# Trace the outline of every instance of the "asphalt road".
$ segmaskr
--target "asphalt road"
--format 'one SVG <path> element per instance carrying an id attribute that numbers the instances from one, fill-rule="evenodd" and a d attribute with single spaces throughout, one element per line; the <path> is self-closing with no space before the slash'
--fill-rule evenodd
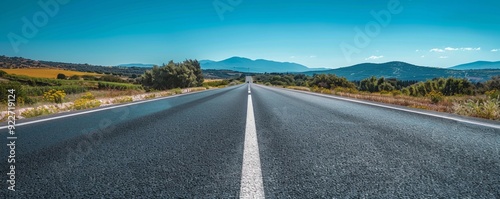
<path id="1" fill-rule="evenodd" d="M 246 83 L 238 86 L 180 96 L 73 116 L 62 114 L 62 118 L 39 122 L 32 120 L 19 121 L 16 149 L 16 192 L 7 190 L 7 183 L 1 185 L 0 198 L 235 198 L 260 192 L 268 198 L 500 198 L 500 129 L 471 123 L 486 123 L 494 127 L 500 123 L 457 117 L 470 123 L 404 111 L 250 84 L 251 94 Z M 5 182 L 8 174 L 6 129 L 0 129 L 2 140 L 0 170 Z M 253 105 L 252 113 L 248 111 L 249 103 Z M 454 118 L 445 114 L 436 114 Z"/>

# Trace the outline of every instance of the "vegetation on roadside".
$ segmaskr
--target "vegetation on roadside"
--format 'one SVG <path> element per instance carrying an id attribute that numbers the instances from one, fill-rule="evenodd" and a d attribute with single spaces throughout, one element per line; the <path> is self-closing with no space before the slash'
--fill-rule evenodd
<path id="1" fill-rule="evenodd" d="M 115 104 L 126 103 L 133 102 L 133 98 L 128 96 L 124 96 L 126 97 L 122 97 L 115 99 L 112 101 L 114 105 Z"/>
<path id="2" fill-rule="evenodd" d="M 47 115 L 55 113 L 57 113 L 57 109 L 53 107 L 50 107 L 43 106 L 39 107 L 30 109 L 27 110 L 22 113 L 22 116 L 26 118 L 39 117 L 37 116 Z"/>
<path id="3" fill-rule="evenodd" d="M 18 116 L 27 118 L 56 113 L 64 111 L 80 110 L 99 107 L 105 105 L 131 102 L 135 100 L 142 100 L 168 96 L 176 94 L 206 90 L 215 87 L 219 88 L 240 83 L 246 77 L 241 73 L 232 73 L 233 80 L 219 79 L 213 79 L 205 82 L 199 62 L 195 60 L 187 60 L 181 63 L 169 63 L 160 67 L 155 67 L 149 71 L 143 70 L 143 75 L 133 73 L 129 77 L 122 74 L 104 72 L 100 74 L 89 72 L 79 72 L 51 67 L 40 62 L 0 56 L 0 60 L 7 59 L 0 71 L 0 90 L 12 89 L 16 90 L 16 110 Z M 7 92 L 0 92 L 0 107 L 6 107 L 7 102 Z M 85 68 L 86 67 L 97 69 L 95 66 L 78 64 L 72 66 Z M 5 110 L 0 114 L 0 121 L 5 120 Z M 121 71 L 121 68 L 110 68 L 114 71 Z M 3 71 L 6 63 L 8 72 Z"/>
<path id="4" fill-rule="evenodd" d="M 261 84 L 278 86 L 298 90 L 309 91 L 326 94 L 332 94 L 399 105 L 438 111 L 454 113 L 461 115 L 500 120 L 500 77 L 494 77 L 489 81 L 481 83 L 473 83 L 466 79 L 450 78 L 438 78 L 422 82 L 414 81 L 403 81 L 391 79 L 371 77 L 360 81 L 355 81 L 351 82 L 343 77 L 339 77 L 331 74 L 321 74 L 312 76 L 308 76 L 301 74 L 278 74 L 262 74 L 254 76 L 254 81 Z"/>
<path id="5" fill-rule="evenodd" d="M 60 90 L 56 90 L 52 89 L 44 93 L 43 96 L 44 100 L 48 101 L 49 102 L 60 104 L 63 103 L 64 100 L 66 96 L 66 93 L 64 91 Z"/>

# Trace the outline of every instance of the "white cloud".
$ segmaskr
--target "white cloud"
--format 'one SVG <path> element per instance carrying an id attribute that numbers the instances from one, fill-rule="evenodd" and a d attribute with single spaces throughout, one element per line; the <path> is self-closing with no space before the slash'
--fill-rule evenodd
<path id="1" fill-rule="evenodd" d="M 419 52 L 421 51 L 417 49 L 416 51 L 415 49 L 415 52 Z"/>
<path id="2" fill-rule="evenodd" d="M 290 56 L 291 59 L 297 58 L 294 56 Z"/>
<path id="3" fill-rule="evenodd" d="M 461 51 L 479 51 L 482 49 L 480 47 L 476 48 L 472 48 L 469 47 L 465 48 L 460 48 Z"/>
<path id="4" fill-rule="evenodd" d="M 430 52 L 446 52 L 442 49 L 434 48 L 435 49 L 431 49 Z"/>
<path id="5" fill-rule="evenodd" d="M 422 54 L 421 58 L 425 58 L 424 54 L 423 56 Z"/>
<path id="6" fill-rule="evenodd" d="M 372 55 L 374 56 L 371 56 L 365 59 L 366 60 L 375 60 L 383 58 L 385 56 L 378 56 Z"/>
<path id="7" fill-rule="evenodd" d="M 441 56 L 438 58 L 443 59 L 447 59 L 449 57 L 447 56 Z"/>
<path id="8" fill-rule="evenodd" d="M 451 47 L 447 47 L 443 49 L 435 48 L 431 49 L 430 52 L 440 52 L 440 53 L 448 51 L 479 51 L 482 49 L 479 47 L 475 48 L 469 47 L 465 47 L 455 48 Z"/>
<path id="9" fill-rule="evenodd" d="M 318 56 L 312 55 L 310 56 L 308 57 L 310 58 L 316 58 Z"/>
<path id="10" fill-rule="evenodd" d="M 491 52 L 496 52 L 500 51 L 500 49 L 492 49 Z"/>

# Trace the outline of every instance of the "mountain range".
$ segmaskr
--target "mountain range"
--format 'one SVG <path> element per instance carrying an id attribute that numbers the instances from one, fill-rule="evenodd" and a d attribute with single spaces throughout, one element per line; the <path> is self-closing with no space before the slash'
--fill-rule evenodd
<path id="1" fill-rule="evenodd" d="M 347 79 L 352 81 L 361 80 L 372 76 L 390 78 L 395 78 L 401 80 L 414 80 L 421 81 L 441 77 L 447 77 L 466 78 L 476 82 L 482 82 L 491 79 L 491 77 L 500 75 L 500 69 L 480 69 L 458 70 L 446 68 L 437 68 L 433 67 L 419 66 L 403 62 L 389 62 L 380 64 L 368 63 L 359 64 L 351 66 L 323 71 L 314 71 L 304 72 L 308 75 L 319 74 L 334 74 L 338 76 L 346 77 Z"/>
<path id="2" fill-rule="evenodd" d="M 458 65 L 453 67 L 450 67 L 450 69 L 463 70 L 482 69 L 500 69 L 500 61 L 495 62 L 481 61 L 476 61 L 478 62 L 474 62 L 465 64 Z"/>
<path id="3" fill-rule="evenodd" d="M 439 68 L 413 65 L 408 63 L 398 61 L 377 64 L 373 63 L 365 63 L 336 69 L 314 68 L 309 68 L 300 64 L 285 62 L 279 62 L 260 59 L 254 60 L 238 57 L 233 57 L 225 60 L 219 61 L 204 60 L 200 61 L 201 66 L 205 73 L 210 73 L 210 78 L 224 78 L 228 76 L 232 76 L 239 73 L 234 71 L 258 73 L 270 72 L 287 73 L 301 73 L 309 75 L 318 74 L 332 74 L 345 77 L 350 81 L 361 80 L 373 76 L 391 78 L 396 78 L 402 80 L 417 80 L 419 81 L 441 77 L 449 77 L 466 78 L 476 82 L 480 82 L 488 80 L 495 76 L 500 76 L 500 62 L 492 62 L 480 61 L 456 66 L 448 68 Z M 153 64 L 124 64 L 114 67 L 107 67 L 85 64 L 32 60 L 20 57 L 9 57 L 0 55 L 0 69 L 5 68 L 40 68 L 49 67 L 86 72 L 92 72 L 108 74 L 115 74 L 129 76 L 135 76 L 143 74 L 145 71 L 151 68 Z M 219 76 L 224 72 L 225 76 Z"/>
<path id="4" fill-rule="evenodd" d="M 148 64 L 136 63 L 133 63 L 129 64 L 121 64 L 117 66 L 120 67 L 138 67 L 147 68 L 151 68 L 156 64 Z"/>
<path id="5" fill-rule="evenodd" d="M 485 81 L 494 76 L 500 75 L 500 62 L 490 62 L 482 61 L 460 65 L 448 68 L 440 68 L 424 66 L 419 66 L 403 62 L 396 61 L 378 64 L 372 63 L 364 63 L 351 66 L 334 69 L 319 68 L 309 68 L 303 65 L 287 62 L 278 62 L 260 59 L 255 60 L 239 57 L 233 57 L 228 59 L 220 61 L 204 60 L 200 61 L 202 69 L 232 70 L 236 71 L 262 73 L 266 72 L 270 73 L 274 72 L 279 73 L 303 73 L 308 75 L 319 74 L 334 74 L 345 77 L 352 81 L 361 80 L 373 76 L 391 78 L 396 78 L 402 80 L 416 80 L 421 81 L 438 77 L 448 77 L 467 78 L 473 81 Z"/>
<path id="6" fill-rule="evenodd" d="M 261 59 L 253 60 L 247 58 L 239 57 L 233 57 L 221 61 L 201 60 L 200 62 L 202 69 L 230 70 L 245 72 L 262 73 L 267 72 L 269 73 L 274 72 L 279 73 L 296 72 L 317 71 L 326 70 L 326 68 L 309 68 L 303 65 L 295 63 L 285 62 L 279 62 L 268 60 Z"/>

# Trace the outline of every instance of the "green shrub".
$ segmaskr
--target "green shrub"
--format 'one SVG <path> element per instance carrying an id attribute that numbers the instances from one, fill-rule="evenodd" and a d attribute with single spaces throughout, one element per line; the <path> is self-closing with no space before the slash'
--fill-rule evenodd
<path id="1" fill-rule="evenodd" d="M 72 75 L 74 76 L 69 77 L 69 80 L 80 80 L 81 78 L 81 77 L 77 75 Z"/>
<path id="2" fill-rule="evenodd" d="M 95 81 L 99 79 L 98 78 L 94 76 L 90 75 L 82 75 L 81 78 L 85 80 L 91 81 Z"/>
<path id="3" fill-rule="evenodd" d="M 182 90 L 180 88 L 176 88 L 172 90 L 175 94 L 182 94 Z"/>
<path id="4" fill-rule="evenodd" d="M 59 90 L 63 91 L 67 94 L 75 94 L 82 93 L 88 91 L 88 88 L 78 85 L 64 85 L 62 86 L 36 86 L 38 87 L 25 86 L 23 87 L 26 92 L 30 94 L 30 96 L 42 96 L 47 92 L 51 90 Z"/>
<path id="5" fill-rule="evenodd" d="M 496 90 L 493 90 L 485 92 L 485 95 L 490 98 L 495 99 L 499 99 L 500 93 L 500 91 Z"/>
<path id="6" fill-rule="evenodd" d="M 482 113 L 480 114 L 480 118 L 481 117 L 489 119 L 499 119 L 500 113 L 499 101 L 497 99 L 489 99 L 483 102 L 482 106 Z"/>
<path id="7" fill-rule="evenodd" d="M 74 101 L 74 103 L 72 107 L 72 109 L 77 110 L 81 110 L 86 109 L 99 107 L 101 106 L 101 102 L 98 100 L 93 100 L 85 99 L 81 98 Z"/>
<path id="8" fill-rule="evenodd" d="M 141 90 L 142 88 L 143 87 L 139 85 L 135 85 L 127 83 L 123 83 L 107 82 L 98 82 L 98 89 L 105 90 Z"/>
<path id="9" fill-rule="evenodd" d="M 401 93 L 404 95 L 408 95 L 406 96 L 410 95 L 410 90 L 407 88 L 405 88 L 401 90 Z"/>
<path id="10" fill-rule="evenodd" d="M 64 98 L 66 97 L 66 93 L 64 91 L 60 90 L 53 90 L 53 89 L 46 92 L 45 92 L 43 96 L 44 100 L 55 103 L 59 103 L 59 104 L 63 102 Z"/>
<path id="11" fill-rule="evenodd" d="M 12 94 L 7 91 L 12 89 L 16 92 L 14 92 L 16 99 L 17 106 L 18 105 L 22 105 L 25 103 L 29 104 L 30 103 L 26 102 L 28 97 L 26 89 L 18 82 L 14 82 L 10 81 L 12 82 L 1 82 L 0 85 L 0 102 L 3 103 L 7 104 L 8 99 L 8 95 Z"/>
<path id="12" fill-rule="evenodd" d="M 66 79 L 66 75 L 61 73 L 60 72 L 57 76 L 57 79 Z"/>
<path id="13" fill-rule="evenodd" d="M 229 81 L 227 80 L 220 80 L 222 81 L 218 81 L 204 82 L 203 85 L 205 87 L 219 87 L 221 85 L 228 85 L 229 83 Z"/>
<path id="14" fill-rule="evenodd" d="M 443 100 L 444 99 L 444 95 L 440 92 L 432 91 L 431 92 L 427 94 L 427 98 L 428 97 L 431 99 L 432 103 L 436 104 Z"/>
<path id="15" fill-rule="evenodd" d="M 117 98 L 112 101 L 113 104 L 117 104 L 124 103 L 133 102 L 133 98 L 131 97 L 119 97 L 121 98 Z"/>
<path id="16" fill-rule="evenodd" d="M 392 93 L 393 96 L 398 96 L 403 94 L 402 91 L 397 90 L 393 90 Z"/>
<path id="17" fill-rule="evenodd" d="M 489 98 L 485 100 L 473 100 L 471 99 L 467 101 L 463 102 L 455 102 L 453 106 L 453 109 L 454 113 L 461 115 L 467 116 L 478 117 L 495 120 L 499 120 L 500 118 L 500 101 L 497 99 L 491 98 Z"/>
<path id="18" fill-rule="evenodd" d="M 81 95 L 81 99 L 94 100 L 95 98 L 95 96 L 90 92 L 85 93 L 82 97 Z"/>
<path id="19" fill-rule="evenodd" d="M 106 75 L 99 78 L 100 81 L 113 82 L 123 83 L 126 82 L 126 81 L 117 76 L 110 75 Z"/>
<path id="20" fill-rule="evenodd" d="M 386 95 L 392 93 L 386 90 L 381 90 L 380 93 L 382 95 Z"/>
<path id="21" fill-rule="evenodd" d="M 21 113 L 21 117 L 22 116 L 26 118 L 30 118 L 44 115 L 48 115 L 57 112 L 53 109 L 52 109 L 44 107 L 39 107 L 35 108 L 26 110 L 25 111 Z"/>

